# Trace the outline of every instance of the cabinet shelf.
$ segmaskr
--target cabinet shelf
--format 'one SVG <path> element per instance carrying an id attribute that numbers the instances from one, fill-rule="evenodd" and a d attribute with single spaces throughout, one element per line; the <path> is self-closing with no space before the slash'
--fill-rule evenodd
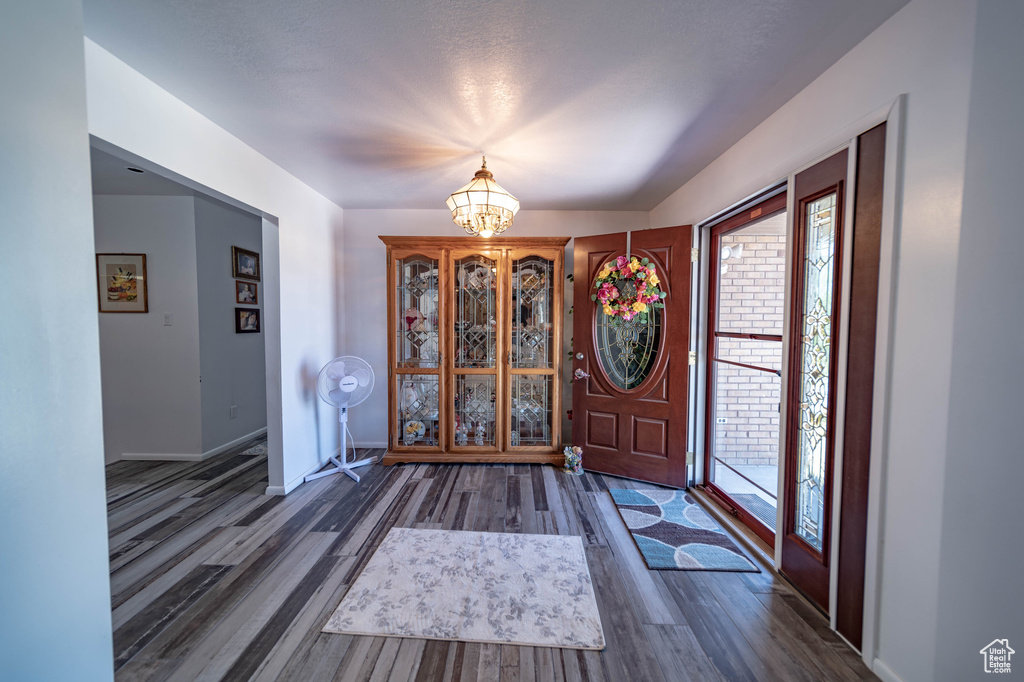
<path id="1" fill-rule="evenodd" d="M 389 344 L 389 447 L 383 463 L 416 462 L 561 462 L 561 388 L 562 290 L 565 238 L 461 238 L 381 236 L 387 247 Z"/>

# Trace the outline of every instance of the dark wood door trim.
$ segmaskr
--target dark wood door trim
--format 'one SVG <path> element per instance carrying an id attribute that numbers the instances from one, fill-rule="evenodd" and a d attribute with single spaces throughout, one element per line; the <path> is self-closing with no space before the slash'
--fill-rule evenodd
<path id="1" fill-rule="evenodd" d="M 886 127 L 884 123 L 861 135 L 858 139 L 853 242 L 851 258 L 851 282 L 845 411 L 840 512 L 836 628 L 858 650 L 862 646 L 866 557 L 868 500 L 880 260 L 883 187 L 886 138 Z"/>

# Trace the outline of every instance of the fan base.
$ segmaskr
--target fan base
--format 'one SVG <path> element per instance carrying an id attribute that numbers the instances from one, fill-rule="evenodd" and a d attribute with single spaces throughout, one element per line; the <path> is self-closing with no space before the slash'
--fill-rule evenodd
<path id="1" fill-rule="evenodd" d="M 344 473 L 356 482 L 360 482 L 360 476 L 351 469 L 374 463 L 375 459 L 372 457 L 352 462 L 341 462 L 338 457 L 333 456 L 328 459 L 336 468 L 308 475 L 304 478 L 304 482 L 308 482 L 317 479 L 335 474 Z"/>

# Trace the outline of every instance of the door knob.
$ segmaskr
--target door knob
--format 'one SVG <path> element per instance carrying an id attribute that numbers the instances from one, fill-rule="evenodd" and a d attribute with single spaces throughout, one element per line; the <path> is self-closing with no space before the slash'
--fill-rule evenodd
<path id="1" fill-rule="evenodd" d="M 577 352 L 575 356 L 577 360 L 583 360 L 584 358 L 584 354 L 581 352 Z"/>

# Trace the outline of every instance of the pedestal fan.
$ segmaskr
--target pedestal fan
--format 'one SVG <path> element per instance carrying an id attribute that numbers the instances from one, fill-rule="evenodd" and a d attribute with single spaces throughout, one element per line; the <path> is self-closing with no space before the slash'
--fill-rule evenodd
<path id="1" fill-rule="evenodd" d="M 374 374 L 369 364 L 363 359 L 353 356 L 342 356 L 331 361 L 322 368 L 317 378 L 317 392 L 326 403 L 338 408 L 341 436 L 341 443 L 338 456 L 332 456 L 328 459 L 335 467 L 305 477 L 304 482 L 343 472 L 357 482 L 361 479 L 352 469 L 373 463 L 374 458 L 367 458 L 357 461 L 347 461 L 347 444 L 351 436 L 347 426 L 348 418 L 348 409 L 362 402 L 371 394 L 374 384 Z M 354 443 L 352 444 L 353 460 L 357 456 Z"/>

